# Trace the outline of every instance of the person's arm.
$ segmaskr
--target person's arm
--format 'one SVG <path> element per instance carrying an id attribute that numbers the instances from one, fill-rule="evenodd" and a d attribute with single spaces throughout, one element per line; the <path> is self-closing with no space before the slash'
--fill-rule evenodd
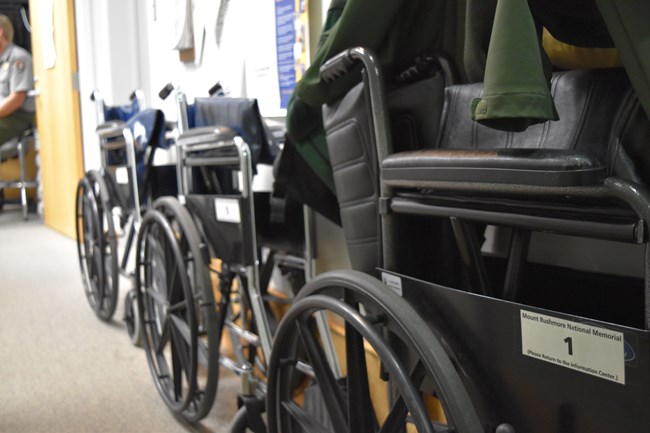
<path id="1" fill-rule="evenodd" d="M 21 107 L 26 97 L 26 91 L 18 91 L 12 93 L 0 102 L 0 118 L 6 117 L 14 112 Z"/>

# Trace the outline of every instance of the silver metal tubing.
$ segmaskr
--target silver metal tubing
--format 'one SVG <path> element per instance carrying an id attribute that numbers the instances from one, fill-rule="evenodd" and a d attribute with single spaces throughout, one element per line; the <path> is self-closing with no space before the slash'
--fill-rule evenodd
<path id="1" fill-rule="evenodd" d="M 306 282 L 312 281 L 316 273 L 315 268 L 315 253 L 316 249 L 315 238 L 314 215 L 312 209 L 306 205 L 303 205 L 304 236 L 305 240 L 304 251 L 305 273 L 305 278 Z"/>
<path id="2" fill-rule="evenodd" d="M 110 121 L 110 122 L 99 124 L 96 129 L 96 132 L 100 139 L 121 138 L 122 136 L 122 129 L 126 126 L 126 122 L 120 121 Z"/>
<path id="3" fill-rule="evenodd" d="M 643 221 L 646 228 L 650 225 L 650 192 L 645 188 L 622 179 L 616 178 L 607 178 L 604 183 L 607 192 L 612 196 L 624 201 L 631 206 Z M 645 275 L 644 276 L 644 306 L 645 304 L 644 325 L 645 330 L 650 329 L 650 241 L 644 239 L 646 243 L 644 262 Z"/>
<path id="4" fill-rule="evenodd" d="M 240 168 L 242 181 L 241 188 L 242 198 L 247 199 L 248 209 L 244 210 L 249 212 L 250 217 L 244 229 L 248 232 L 248 237 L 251 241 L 252 265 L 247 266 L 248 288 L 249 298 L 254 315 L 254 318 L 259 335 L 264 358 L 266 362 L 271 358 L 272 336 L 265 309 L 262 295 L 260 287 L 259 268 L 259 264 L 254 202 L 252 195 L 253 172 L 252 167 L 252 155 L 248 146 L 241 137 L 237 136 L 233 140 L 240 157 Z"/>
<path id="5" fill-rule="evenodd" d="M 235 131 L 231 128 L 210 126 L 210 127 L 193 128 L 193 129 L 183 132 L 178 138 L 178 142 L 186 148 L 186 149 L 194 151 L 201 151 L 210 150 L 222 147 L 228 147 L 233 146 L 232 142 L 237 135 Z"/>
<path id="6" fill-rule="evenodd" d="M 239 157 L 186 157 L 183 164 L 189 167 L 212 166 L 237 166 L 239 163 Z"/>
<path id="7" fill-rule="evenodd" d="M 241 373 L 242 381 L 242 385 L 241 392 L 242 390 L 242 395 L 246 396 L 250 396 L 254 395 L 255 389 L 254 382 L 255 384 L 255 379 L 253 375 L 253 369 L 251 363 L 245 363 L 242 367 L 242 375 Z"/>
<path id="8" fill-rule="evenodd" d="M 316 378 L 315 377 L 314 369 L 309 365 L 301 361 L 298 361 L 295 366 L 296 370 L 312 378 Z"/>
<path id="9" fill-rule="evenodd" d="M 291 255 L 282 253 L 276 253 L 274 257 L 276 263 L 285 265 L 293 268 L 306 270 L 307 268 L 307 261 L 305 258 Z"/>
<path id="10" fill-rule="evenodd" d="M 26 188 L 25 184 L 26 180 L 25 165 L 25 148 L 23 140 L 27 138 L 21 137 L 17 143 L 17 147 L 19 158 L 20 180 L 19 190 L 20 189 L 21 202 L 23 217 L 26 220 L 28 217 L 28 210 Z"/>
<path id="11" fill-rule="evenodd" d="M 237 364 L 236 362 L 229 358 L 225 356 L 221 356 L 219 359 L 220 364 L 225 368 L 239 375 L 246 372 L 245 368 L 241 365 Z"/>
<path id="12" fill-rule="evenodd" d="M 175 86 L 176 100 L 176 110 L 178 125 L 177 124 L 179 134 L 183 134 L 185 132 L 189 129 L 189 124 L 187 114 L 187 99 L 185 94 L 179 90 L 181 89 Z"/>
<path id="13" fill-rule="evenodd" d="M 220 365 L 232 372 L 240 376 L 249 372 L 250 365 L 246 363 L 242 365 L 237 364 L 236 362 L 229 358 L 222 355 L 219 359 Z M 249 381 L 248 385 L 250 385 L 252 389 L 255 389 L 263 394 L 266 394 L 267 388 L 266 383 L 263 381 L 254 379 L 256 380 Z M 245 386 L 243 382 L 241 386 Z M 247 365 L 249 366 L 247 369 Z"/>
<path id="14" fill-rule="evenodd" d="M 227 320 L 225 324 L 232 332 L 234 334 L 238 337 L 244 339 L 248 343 L 254 346 L 260 346 L 260 341 L 259 337 L 255 334 L 242 328 L 231 321 Z"/>
<path id="15" fill-rule="evenodd" d="M 176 166 L 177 182 L 178 196 L 182 203 L 184 203 L 184 197 L 188 192 L 188 185 L 185 180 L 185 173 L 182 165 L 183 155 L 182 147 L 178 143 L 178 135 L 179 136 L 188 129 L 187 102 L 185 94 L 181 92 L 179 87 L 174 86 L 175 95 L 177 123 L 176 129 L 178 134 L 175 138 L 177 163 Z"/>
<path id="16" fill-rule="evenodd" d="M 305 277 L 305 281 L 308 282 L 312 280 L 316 274 L 315 258 L 317 249 L 315 235 L 314 213 L 312 209 L 303 204 L 304 233 L 305 239 L 304 263 Z M 326 359 L 336 377 L 342 377 L 341 369 L 339 364 L 326 315 L 322 310 L 315 313 L 317 328 L 321 338 Z"/>
<path id="17" fill-rule="evenodd" d="M 134 224 L 138 227 L 142 218 L 137 176 L 137 168 L 135 152 L 135 142 L 131 130 L 127 127 L 122 128 L 122 134 L 126 143 L 127 161 L 131 186 L 131 192 L 133 195 L 134 213 Z"/>
<path id="18" fill-rule="evenodd" d="M 142 89 L 136 89 L 133 93 L 134 99 L 137 100 L 138 104 L 138 108 L 141 112 L 144 109 L 145 105 L 145 97 L 144 93 Z"/>
<path id="19" fill-rule="evenodd" d="M 94 90 L 92 94 L 92 98 L 95 103 L 95 107 L 96 119 L 98 125 L 105 123 L 105 105 L 104 100 L 101 94 L 98 90 Z"/>

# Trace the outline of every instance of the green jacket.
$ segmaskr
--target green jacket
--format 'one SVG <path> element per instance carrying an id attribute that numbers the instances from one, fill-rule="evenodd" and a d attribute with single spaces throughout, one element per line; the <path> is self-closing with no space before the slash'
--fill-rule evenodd
<path id="1" fill-rule="evenodd" d="M 602 48 L 616 46 L 620 52 L 623 63 L 646 113 L 650 114 L 650 24 L 650 1 L 624 0 L 598 0 L 594 3 L 575 0 L 498 0 L 495 9 L 484 75 L 484 95 L 472 103 L 472 116 L 475 120 L 496 128 L 517 130 L 524 129 L 530 124 L 558 118 L 548 86 L 551 67 L 541 46 L 541 30 L 544 26 L 559 40 L 577 46 Z M 481 0 L 469 0 L 470 4 Z"/>
<path id="2" fill-rule="evenodd" d="M 325 61 L 348 48 L 362 46 L 376 53 L 383 66 L 388 69 L 414 58 L 417 54 L 441 48 L 446 4 L 445 0 L 353 0 L 344 1 L 335 0 L 330 7 L 318 49 L 310 66 L 301 80 L 296 86 L 288 106 L 287 117 L 288 134 L 297 145 L 299 153 L 333 193 L 334 186 L 323 129 L 321 114 L 321 105 L 338 99 L 360 80 L 359 70 L 332 84 L 325 84 L 320 78 L 319 69 Z"/>
<path id="3" fill-rule="evenodd" d="M 581 46 L 612 46 L 614 42 L 644 108 L 650 112 L 650 0 L 596 0 L 597 6 L 577 0 L 466 0 L 465 23 L 447 19 L 447 7 L 462 2 L 439 0 L 355 0 L 334 0 L 330 9 L 321 41 L 311 66 L 296 87 L 288 109 L 287 123 L 289 135 L 297 145 L 298 153 L 333 193 L 334 187 L 322 123 L 321 105 L 339 98 L 360 79 L 358 74 L 351 74 L 329 86 L 320 80 L 319 69 L 326 60 L 347 48 L 361 45 L 375 52 L 390 77 L 392 67 L 425 51 L 440 49 L 450 28 L 463 27 L 464 37 L 464 63 L 458 62 L 463 76 L 470 81 L 484 81 L 484 94 L 468 108 L 468 114 L 480 122 L 499 129 L 521 130 L 534 123 L 558 118 L 548 86 L 551 66 L 541 46 L 541 30 L 543 25 L 559 40 Z"/>

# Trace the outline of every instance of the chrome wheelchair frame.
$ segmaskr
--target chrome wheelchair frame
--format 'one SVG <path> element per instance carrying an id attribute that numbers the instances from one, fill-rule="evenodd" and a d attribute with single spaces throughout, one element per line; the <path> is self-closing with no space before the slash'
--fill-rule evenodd
<path id="1" fill-rule="evenodd" d="M 242 381 L 241 404 L 237 425 L 243 430 L 248 426 L 257 431 L 262 424 L 260 416 L 266 391 L 265 373 L 271 354 L 274 329 L 268 300 L 285 301 L 269 295 L 261 280 L 268 284 L 268 278 L 261 278 L 258 235 L 255 219 L 252 154 L 247 143 L 233 130 L 220 125 L 188 129 L 188 100 L 178 87 L 170 86 L 165 93 L 174 92 L 179 122 L 179 135 L 176 139 L 178 198 L 167 197 L 160 199 L 145 213 L 137 241 L 136 266 L 137 301 L 149 366 L 158 391 L 170 410 L 191 422 L 197 422 L 206 416 L 212 408 L 218 385 L 220 365 L 240 376 Z M 224 167 L 238 173 L 235 190 L 226 194 L 193 194 L 193 169 Z M 311 280 L 314 270 L 313 217 L 308 209 L 303 208 L 305 239 L 303 257 L 285 254 L 266 259 L 303 270 L 305 280 Z M 227 259 L 220 255 L 225 249 L 215 239 L 222 235 L 232 237 L 223 242 L 239 251 Z M 229 336 L 232 355 L 221 355 L 220 350 L 224 334 Z M 326 331 L 324 318 L 319 318 L 321 329 Z"/>

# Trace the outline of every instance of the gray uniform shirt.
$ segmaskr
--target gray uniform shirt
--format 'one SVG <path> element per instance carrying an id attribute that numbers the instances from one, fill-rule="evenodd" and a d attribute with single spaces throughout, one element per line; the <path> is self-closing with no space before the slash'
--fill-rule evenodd
<path id="1" fill-rule="evenodd" d="M 32 59 L 30 53 L 15 44 L 10 43 L 0 57 L 0 101 L 14 92 L 24 91 L 26 92 L 33 89 L 34 82 L 33 77 Z M 25 99 L 20 109 L 26 112 L 33 113 L 35 110 L 35 102 L 33 97 L 26 95 Z"/>

